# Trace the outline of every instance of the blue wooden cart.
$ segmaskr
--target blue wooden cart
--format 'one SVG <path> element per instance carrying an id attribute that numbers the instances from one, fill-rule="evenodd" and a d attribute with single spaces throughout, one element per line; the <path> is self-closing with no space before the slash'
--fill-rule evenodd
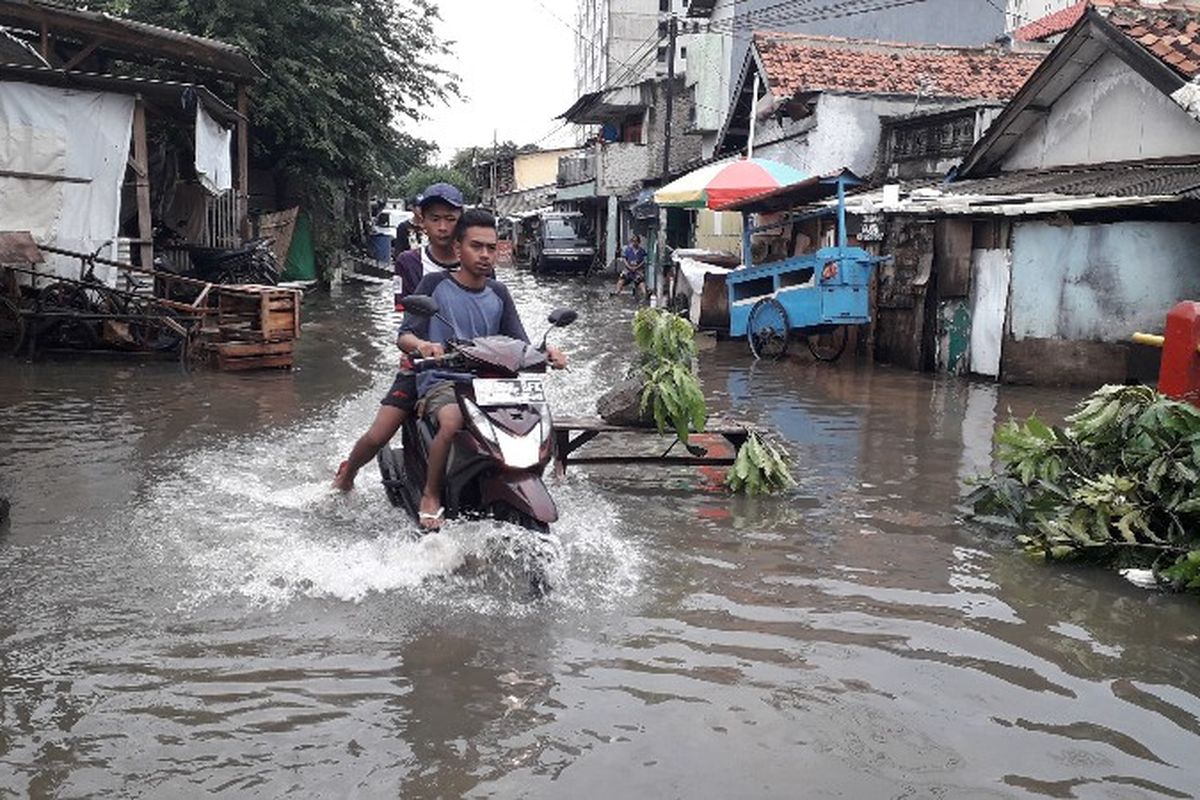
<path id="1" fill-rule="evenodd" d="M 845 349 L 849 326 L 870 323 L 869 284 L 873 268 L 885 259 L 871 255 L 860 247 L 849 247 L 845 216 L 845 190 L 862 182 L 848 170 L 836 175 L 813 179 L 723 207 L 722 211 L 740 211 L 743 215 L 743 259 L 752 263 L 751 237 L 754 233 L 813 218 L 836 216 L 838 245 L 778 261 L 739 268 L 726 276 L 730 315 L 730 336 L 747 338 L 756 358 L 781 358 L 795 332 L 805 336 L 811 353 L 820 360 L 835 361 Z M 837 206 L 792 215 L 764 226 L 751 227 L 750 213 L 778 212 L 837 196 Z"/>

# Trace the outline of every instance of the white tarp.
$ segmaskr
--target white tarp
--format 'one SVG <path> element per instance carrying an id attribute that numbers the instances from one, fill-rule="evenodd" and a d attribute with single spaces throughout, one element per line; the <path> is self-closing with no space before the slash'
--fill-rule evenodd
<path id="1" fill-rule="evenodd" d="M 37 242 L 77 251 L 94 252 L 108 244 L 107 256 L 115 257 L 121 190 L 128 159 L 134 104 L 133 97 L 110 93 L 62 89 L 15 82 L 0 82 L 0 170 L 42 176 L 33 178 L 0 177 L 0 230 L 29 230 Z M 67 277 L 80 277 L 79 260 L 48 254 L 43 271 Z M 115 270 L 97 268 L 96 275 L 112 285 Z"/>
<path id="2" fill-rule="evenodd" d="M 197 109 L 195 131 L 195 166 L 198 179 L 202 186 L 212 194 L 221 195 L 232 188 L 232 163 L 231 154 L 232 132 L 222 126 L 205 112 L 201 104 L 197 102 Z"/>

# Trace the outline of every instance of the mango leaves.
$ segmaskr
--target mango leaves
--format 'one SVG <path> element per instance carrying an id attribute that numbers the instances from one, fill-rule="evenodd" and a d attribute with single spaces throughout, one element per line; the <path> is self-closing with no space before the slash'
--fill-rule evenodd
<path id="1" fill-rule="evenodd" d="M 1005 424 L 997 433 L 999 473 L 976 481 L 977 487 L 966 499 L 978 520 L 1014 529 L 1018 541 L 1034 556 L 1051 559 L 1086 558 L 1114 566 L 1151 568 L 1178 588 L 1200 589 L 1200 449 L 1200 409 L 1173 401 L 1146 387 L 1106 386 L 1083 401 L 1060 429 L 1035 419 Z"/>
<path id="2" fill-rule="evenodd" d="M 633 334 L 639 353 L 639 368 L 645 385 L 641 397 L 641 413 L 652 412 L 659 433 L 674 430 L 680 442 L 687 444 L 690 431 L 703 431 L 707 418 L 706 401 L 692 366 L 696 351 L 694 328 L 687 320 L 663 310 L 646 308 L 637 312 L 633 322 Z"/>
<path id="3" fill-rule="evenodd" d="M 777 493 L 785 490 L 796 484 L 790 470 L 788 455 L 783 449 L 763 439 L 755 432 L 751 432 L 747 440 L 739 449 L 735 462 L 727 477 L 727 486 L 735 493 L 744 493 L 754 496 Z"/>

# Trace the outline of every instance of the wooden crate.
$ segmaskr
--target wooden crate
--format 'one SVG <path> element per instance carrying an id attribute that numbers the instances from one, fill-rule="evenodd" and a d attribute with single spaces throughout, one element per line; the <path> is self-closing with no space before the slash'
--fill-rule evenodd
<path id="1" fill-rule="evenodd" d="M 270 368 L 291 368 L 293 364 L 294 340 L 279 342 L 257 343 L 247 342 L 220 342 L 211 345 L 217 368 L 224 371 L 235 371 Z"/>
<path id="2" fill-rule="evenodd" d="M 220 339 L 255 342 L 281 342 L 294 340 L 300 336 L 300 310 L 302 293 L 297 290 L 274 287 L 241 285 L 214 287 L 217 294 L 217 325 Z"/>

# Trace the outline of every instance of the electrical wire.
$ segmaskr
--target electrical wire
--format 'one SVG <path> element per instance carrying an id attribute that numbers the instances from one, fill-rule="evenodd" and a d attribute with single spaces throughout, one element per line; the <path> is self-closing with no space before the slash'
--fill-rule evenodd
<path id="1" fill-rule="evenodd" d="M 746 36 L 748 32 L 737 29 L 751 26 L 760 27 L 764 25 L 797 24 L 844 18 L 882 11 L 927 2 L 927 0 L 842 0 L 798 13 L 802 5 L 807 5 L 810 0 L 792 0 L 791 10 L 781 10 L 768 15 L 739 17 L 732 21 L 721 20 L 711 25 L 710 30 L 714 32 Z M 748 35 L 753 36 L 752 30 Z"/>

